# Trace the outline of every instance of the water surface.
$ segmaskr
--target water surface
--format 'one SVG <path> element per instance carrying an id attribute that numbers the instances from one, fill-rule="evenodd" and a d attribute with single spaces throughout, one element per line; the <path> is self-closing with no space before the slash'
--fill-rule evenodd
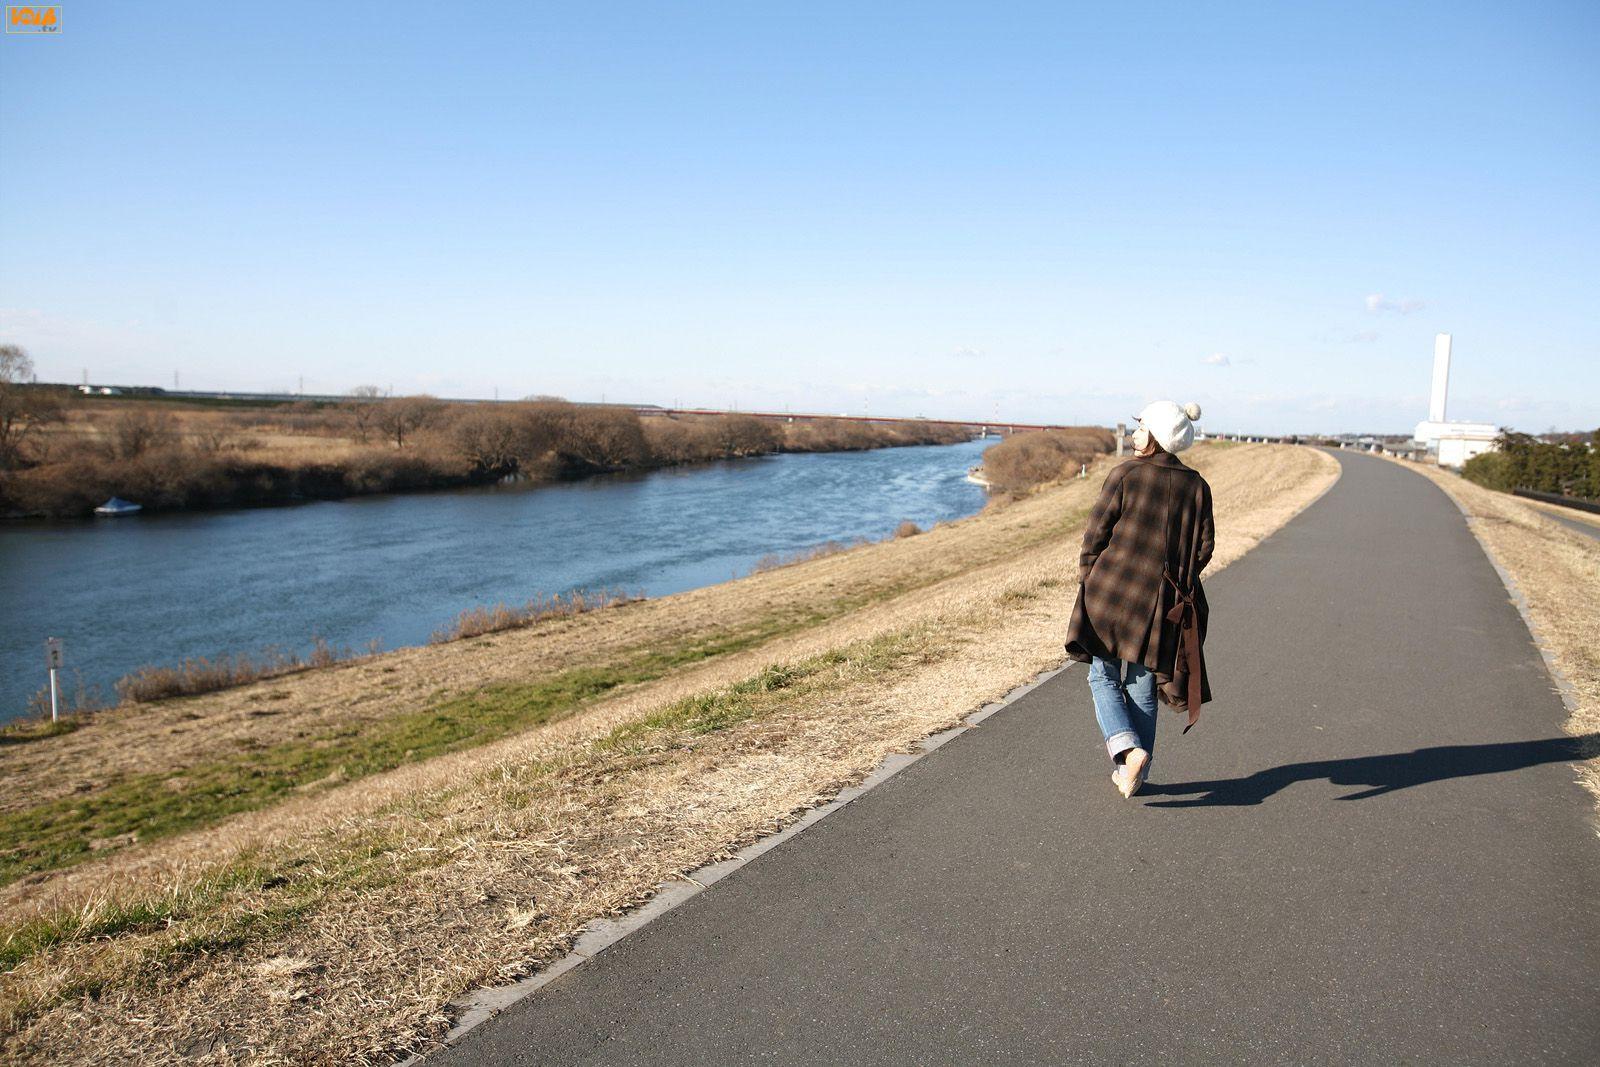
<path id="1" fill-rule="evenodd" d="M 69 671 L 110 694 L 110 682 L 141 666 L 275 647 L 302 653 L 317 634 L 337 645 L 361 646 L 376 638 L 386 649 L 421 643 L 466 607 L 582 588 L 616 588 L 658 596 L 746 575 L 761 556 L 856 537 L 882 539 L 907 518 L 923 526 L 973 513 L 983 505 L 983 490 L 963 479 L 988 442 L 834 454 L 786 455 L 539 487 L 509 486 L 422 494 L 377 496 L 265 509 L 139 516 L 74 523 L 21 523 L 0 527 L 0 720 L 13 717 L 45 681 L 43 640 L 64 637 Z"/>

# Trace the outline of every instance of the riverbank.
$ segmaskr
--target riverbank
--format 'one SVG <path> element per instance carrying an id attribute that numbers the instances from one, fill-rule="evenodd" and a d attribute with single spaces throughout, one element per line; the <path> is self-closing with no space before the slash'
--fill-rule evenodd
<path id="1" fill-rule="evenodd" d="M 0 802 L 7 884 L 0 894 L 6 972 L 0 983 L 6 1054 L 20 1060 L 78 1062 L 185 1055 L 313 1062 L 380 1061 L 444 1029 L 447 1000 L 470 987 L 527 973 L 560 954 L 586 923 L 644 900 L 657 884 L 777 827 L 871 770 L 882 759 L 1058 661 L 1082 523 L 1110 459 L 1084 479 L 1049 487 L 1010 505 L 929 531 L 678 595 L 105 716 L 71 735 L 0 747 L 0 770 L 14 786 Z M 1314 450 L 1252 445 L 1190 453 L 1213 486 L 1219 527 L 1217 568 L 1243 553 L 1333 481 L 1334 462 Z"/>
<path id="2" fill-rule="evenodd" d="M 212 509 L 487 485 L 509 478 L 544 483 L 789 452 L 833 452 L 954 443 L 972 436 L 962 427 L 932 422 L 864 423 L 841 420 L 787 421 L 736 415 L 641 415 L 633 408 L 573 404 L 553 399 L 491 405 L 441 401 L 429 397 L 357 398 L 345 403 L 303 401 L 290 404 L 218 405 L 153 399 L 83 397 L 61 390 L 51 397 L 14 469 L 0 469 L 0 518 L 83 518 L 113 495 L 155 512 Z"/>

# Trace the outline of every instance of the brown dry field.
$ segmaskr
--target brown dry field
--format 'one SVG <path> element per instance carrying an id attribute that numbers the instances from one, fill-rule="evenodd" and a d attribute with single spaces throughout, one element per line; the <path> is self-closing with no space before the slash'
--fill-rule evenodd
<path id="1" fill-rule="evenodd" d="M 0 976 L 0 1056 L 19 1062 L 385 1063 L 449 1027 L 448 1001 L 470 989 L 523 976 L 558 958 L 587 923 L 643 902 L 663 883 L 786 824 L 912 744 L 1059 662 L 1083 518 L 1109 463 L 1099 464 L 1089 480 L 1069 482 L 936 530 L 674 596 L 447 645 L 413 649 L 196 698 L 115 712 L 84 730 L 0 754 L 4 777 L 47 795 L 90 788 L 120 771 L 181 768 L 239 745 L 291 739 L 319 724 L 359 725 L 501 680 L 525 679 L 636 648 L 780 620 L 785 627 L 758 647 L 717 657 L 597 701 L 571 717 L 479 747 L 318 790 L 201 830 L 116 851 L 67 870 L 36 875 L 0 891 L 0 922 L 14 930 L 39 917 L 97 917 L 142 905 L 175 905 L 166 918 L 103 937 L 67 937 Z M 1189 454 L 1213 486 L 1220 540 L 1213 572 L 1240 556 L 1327 488 L 1338 475 L 1335 461 L 1314 449 L 1243 444 Z"/>
<path id="2" fill-rule="evenodd" d="M 1579 736 L 1600 733 L 1600 541 L 1567 528 L 1549 518 L 1543 505 L 1485 488 L 1438 467 L 1397 461 L 1435 482 L 1465 510 L 1472 530 L 1491 558 L 1512 577 L 1527 604 L 1537 642 L 1549 653 L 1571 687 L 1576 707 L 1565 725 L 1569 733 Z M 1581 778 L 1600 804 L 1600 766 L 1592 759 L 1580 765 Z M 1584 522 L 1600 518 L 1566 509 L 1560 513 Z"/>
<path id="3" fill-rule="evenodd" d="M 180 440 L 193 442 L 210 433 L 225 431 L 234 435 L 235 453 L 243 459 L 268 461 L 288 465 L 313 465 L 339 461 L 370 447 L 337 432 L 298 432 L 283 425 L 284 413 L 275 409 L 212 409 L 174 404 L 150 404 L 124 400 L 111 403 L 89 401 L 67 410 L 61 423 L 42 427 L 40 433 L 52 442 L 66 443 L 72 441 L 104 442 L 111 439 L 113 417 L 127 410 L 150 411 L 170 421 L 170 433 Z M 381 434 L 371 434 L 378 446 L 386 444 Z"/>

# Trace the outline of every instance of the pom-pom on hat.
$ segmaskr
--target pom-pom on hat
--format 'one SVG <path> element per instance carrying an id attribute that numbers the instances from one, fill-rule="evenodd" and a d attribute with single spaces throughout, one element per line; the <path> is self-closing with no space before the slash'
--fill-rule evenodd
<path id="1" fill-rule="evenodd" d="M 1192 446 L 1195 434 L 1193 422 L 1201 417 L 1200 405 L 1191 403 L 1181 407 L 1171 400 L 1162 400 L 1151 403 L 1138 414 L 1137 420 L 1166 451 L 1177 454 Z"/>

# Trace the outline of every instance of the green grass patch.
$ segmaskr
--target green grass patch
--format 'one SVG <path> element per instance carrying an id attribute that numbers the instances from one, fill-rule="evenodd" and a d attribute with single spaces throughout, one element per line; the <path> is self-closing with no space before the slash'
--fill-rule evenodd
<path id="1" fill-rule="evenodd" d="M 62 941 L 106 939 L 124 934 L 157 929 L 216 906 L 223 898 L 239 890 L 260 889 L 271 876 L 265 867 L 243 859 L 210 874 L 187 890 L 151 898 L 105 901 L 86 910 L 43 916 L 6 929 L 0 941 L 0 971 L 10 970 L 24 960 Z"/>
<path id="2" fill-rule="evenodd" d="M 619 688 L 656 680 L 674 669 L 756 645 L 795 624 L 772 619 L 747 630 L 717 634 L 670 649 L 637 653 L 613 665 L 575 668 L 524 683 L 499 684 L 447 699 L 424 709 L 328 730 L 314 737 L 252 750 L 170 772 L 131 775 L 90 793 L 61 797 L 40 805 L 0 815 L 0 885 L 30 873 L 70 866 L 100 852 L 208 826 L 230 815 L 263 807 L 324 780 L 333 785 L 487 742 L 567 716 Z"/>
<path id="3" fill-rule="evenodd" d="M 234 757 L 191 765 L 180 772 L 130 775 L 91 793 L 72 795 L 0 816 L 0 885 L 32 872 L 68 866 L 106 849 L 160 838 L 211 824 L 231 814 L 260 808 L 321 781 L 348 781 L 491 740 L 565 716 L 610 690 L 643 677 L 641 670 L 622 668 L 582 668 L 558 673 L 528 685 L 494 687 L 417 711 L 333 729 L 307 739 L 241 752 Z"/>
<path id="4" fill-rule="evenodd" d="M 727 687 L 686 698 L 650 715 L 618 727 L 594 743 L 596 751 L 638 751 L 680 743 L 741 724 L 791 699 L 897 667 L 912 655 L 927 656 L 927 650 L 910 631 L 864 641 L 797 662 L 771 665 L 756 675 Z"/>
<path id="5" fill-rule="evenodd" d="M 0 745 L 24 743 L 68 734 L 82 727 L 85 723 L 81 717 L 66 716 L 53 721 L 49 719 L 29 719 L 12 722 L 0 727 Z"/>

